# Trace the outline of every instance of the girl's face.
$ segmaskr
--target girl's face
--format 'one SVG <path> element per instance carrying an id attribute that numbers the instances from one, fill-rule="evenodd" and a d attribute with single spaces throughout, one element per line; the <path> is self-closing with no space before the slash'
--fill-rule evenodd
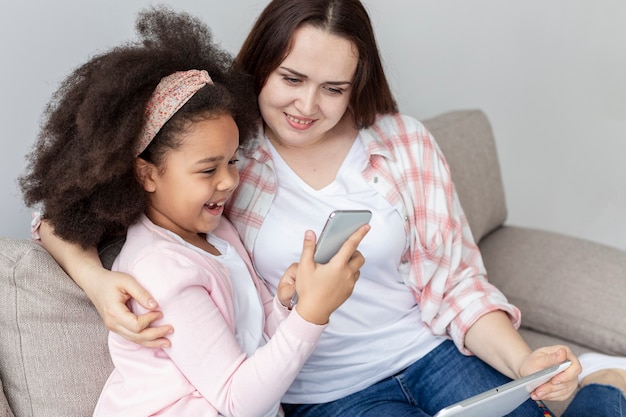
<path id="1" fill-rule="evenodd" d="M 266 132 L 271 139 L 287 146 L 307 146 L 322 140 L 339 122 L 346 113 L 349 103 L 352 85 L 358 61 L 358 52 L 350 41 L 309 25 L 305 25 L 294 32 L 292 49 L 287 56 L 269 76 L 259 95 L 259 105 L 266 127 Z"/>
<path id="2" fill-rule="evenodd" d="M 198 239 L 198 234 L 211 232 L 219 223 L 225 203 L 239 183 L 239 175 L 236 165 L 239 133 L 236 124 L 230 115 L 221 115 L 217 117 L 193 123 L 189 129 L 182 136 L 182 144 L 178 149 L 168 151 L 163 164 L 159 168 L 149 164 L 150 176 L 142 182 L 149 195 L 147 215 L 156 224 L 177 234 L 190 243 Z"/>

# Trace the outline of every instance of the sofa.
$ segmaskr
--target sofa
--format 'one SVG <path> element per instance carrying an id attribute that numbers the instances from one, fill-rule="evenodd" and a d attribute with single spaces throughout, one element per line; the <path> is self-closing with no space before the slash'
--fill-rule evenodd
<path id="1" fill-rule="evenodd" d="M 522 334 L 532 347 L 550 344 L 567 344 L 577 353 L 591 350 L 626 356 L 626 252 L 596 243 L 555 233 L 511 225 L 506 222 L 507 209 L 493 132 L 486 116 L 481 110 L 457 110 L 424 121 L 444 152 L 474 237 L 480 246 L 489 277 L 522 312 Z M 112 368 L 107 349 L 107 332 L 94 308 L 81 290 L 39 245 L 28 239 L 1 237 L 0 242 L 0 374 L 0 417 L 74 417 L 90 415 L 104 383 Z M 99 249 L 103 263 L 109 267 L 122 243 L 118 240 Z M 558 415 L 565 408 L 566 403 L 549 403 Z"/>

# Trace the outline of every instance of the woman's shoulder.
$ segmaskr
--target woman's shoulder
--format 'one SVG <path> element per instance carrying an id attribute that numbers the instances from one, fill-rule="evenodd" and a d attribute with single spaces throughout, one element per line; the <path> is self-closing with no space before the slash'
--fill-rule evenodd
<path id="1" fill-rule="evenodd" d="M 381 136 L 413 135 L 417 134 L 421 136 L 428 136 L 429 134 L 425 126 L 417 119 L 409 115 L 398 113 L 389 114 L 379 115 L 372 126 L 364 130 L 372 130 Z"/>
<path id="2" fill-rule="evenodd" d="M 416 118 L 410 115 L 402 113 L 391 113 L 389 114 L 384 114 L 378 115 L 375 121 L 374 125 L 385 126 L 406 126 L 416 128 L 424 128 L 424 125 Z"/>
<path id="3" fill-rule="evenodd" d="M 252 158 L 259 159 L 261 155 L 269 153 L 268 145 L 266 143 L 266 137 L 264 132 L 262 126 L 260 126 L 256 134 L 252 137 L 248 139 L 240 145 L 240 149 L 242 152 L 242 156 L 246 158 Z"/>
<path id="4" fill-rule="evenodd" d="M 415 144 L 432 142 L 431 135 L 423 124 L 415 118 L 405 114 L 395 113 L 389 114 L 379 115 L 373 125 L 361 131 L 361 135 L 366 141 L 370 141 L 386 143 L 393 146 L 399 143 L 407 144 L 408 142 Z"/>

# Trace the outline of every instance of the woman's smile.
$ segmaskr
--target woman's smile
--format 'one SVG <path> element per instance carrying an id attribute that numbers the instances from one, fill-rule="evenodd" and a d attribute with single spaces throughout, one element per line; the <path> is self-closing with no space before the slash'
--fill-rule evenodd
<path id="1" fill-rule="evenodd" d="M 294 33 L 292 46 L 288 55 L 269 76 L 259 95 L 259 105 L 266 127 L 266 132 L 272 140 L 286 145 L 301 146 L 309 146 L 327 137 L 340 122 L 348 109 L 351 92 L 351 86 L 358 63 L 358 52 L 350 41 L 309 25 L 304 25 Z"/>
<path id="2" fill-rule="evenodd" d="M 302 118 L 296 117 L 287 113 L 284 113 L 289 124 L 294 128 L 300 130 L 304 130 L 308 129 L 315 123 L 315 119 L 306 118 Z"/>

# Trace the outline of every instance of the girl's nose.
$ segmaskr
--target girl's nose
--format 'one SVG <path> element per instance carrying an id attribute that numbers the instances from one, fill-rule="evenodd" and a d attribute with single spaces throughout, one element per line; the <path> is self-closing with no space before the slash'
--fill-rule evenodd
<path id="1" fill-rule="evenodd" d="M 220 191 L 229 191 L 234 190 L 237 186 L 239 182 L 239 174 L 237 169 L 229 166 L 223 173 L 220 178 L 217 188 Z"/>

